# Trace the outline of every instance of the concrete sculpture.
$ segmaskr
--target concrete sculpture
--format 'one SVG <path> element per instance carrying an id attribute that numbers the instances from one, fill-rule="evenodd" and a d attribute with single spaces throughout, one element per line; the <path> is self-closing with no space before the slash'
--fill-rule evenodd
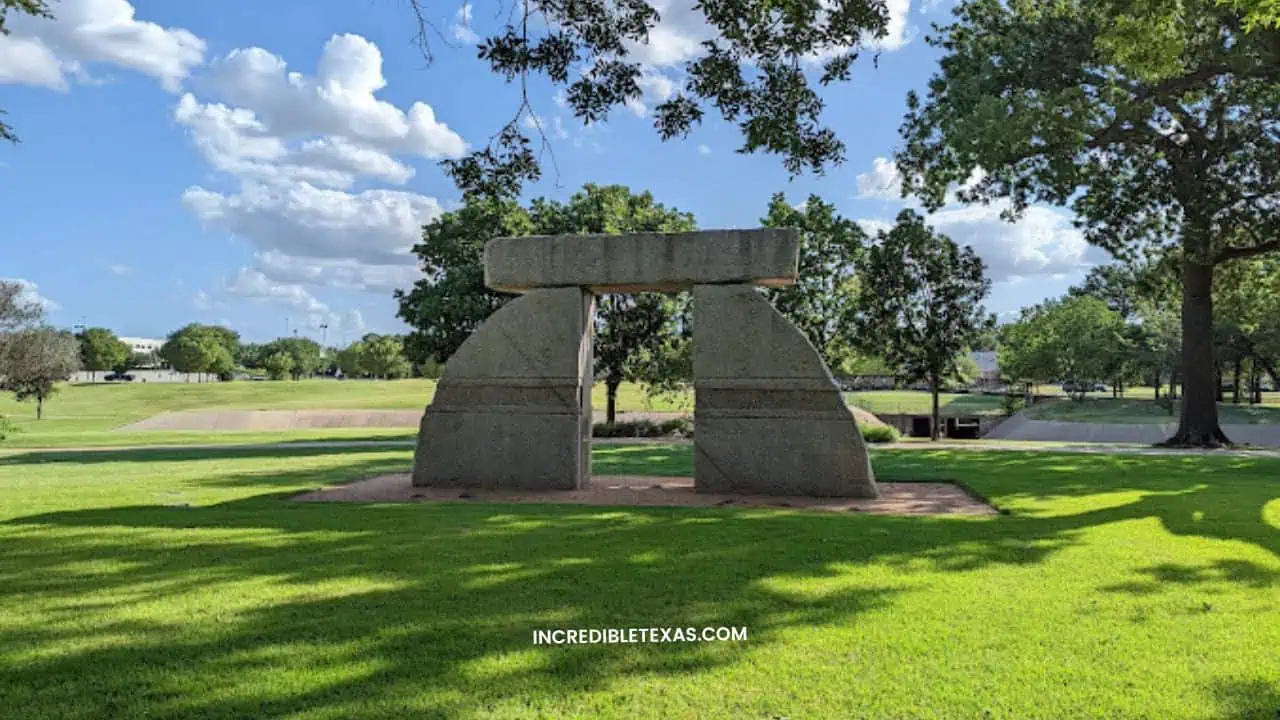
<path id="1" fill-rule="evenodd" d="M 805 496 L 876 497 L 877 489 L 862 437 L 829 371 L 813 346 L 756 288 L 792 285 L 798 277 L 799 237 L 793 230 L 760 230 L 651 234 L 523 237 L 494 239 L 484 249 L 487 287 L 522 294 L 488 319 L 451 358 L 420 426 L 412 480 L 417 486 L 535 490 L 582 489 L 590 483 L 592 355 L 591 328 L 596 293 L 692 290 L 695 391 L 695 490 Z"/>

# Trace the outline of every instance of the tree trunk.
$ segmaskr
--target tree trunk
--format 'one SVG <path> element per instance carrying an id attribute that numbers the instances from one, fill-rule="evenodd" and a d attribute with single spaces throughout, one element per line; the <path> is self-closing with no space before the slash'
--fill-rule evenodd
<path id="1" fill-rule="evenodd" d="M 1160 395 L 1162 383 L 1161 379 L 1158 375 L 1153 379 L 1154 397 L 1156 400 L 1160 400 Z"/>
<path id="2" fill-rule="evenodd" d="M 1182 277 L 1183 299 L 1181 324 L 1183 337 L 1182 358 L 1183 391 L 1179 427 L 1175 435 L 1164 442 L 1165 446 L 1217 448 L 1231 443 L 1220 428 L 1214 383 L 1216 377 L 1213 347 L 1213 305 L 1212 298 L 1213 266 L 1194 262 L 1188 258 L 1183 261 Z"/>
<path id="3" fill-rule="evenodd" d="M 1223 370 L 1220 363 L 1216 363 L 1214 372 L 1215 382 L 1215 386 L 1214 391 L 1216 402 L 1220 403 L 1223 402 L 1223 393 L 1222 389 L 1223 381 Z"/>
<path id="4" fill-rule="evenodd" d="M 42 420 L 43 414 L 43 396 L 37 396 L 37 421 Z"/>
<path id="5" fill-rule="evenodd" d="M 1248 397 L 1248 401 L 1250 405 L 1260 404 L 1260 380 L 1256 362 L 1251 364 L 1248 382 L 1249 393 Z"/>
<path id="6" fill-rule="evenodd" d="M 1232 403 L 1238 405 L 1241 401 L 1241 390 L 1242 368 L 1243 361 L 1242 358 L 1237 357 L 1234 364 L 1233 396 Z"/>
<path id="7" fill-rule="evenodd" d="M 940 419 L 939 402 L 939 379 L 935 376 L 930 379 L 930 383 L 932 399 L 932 417 L 930 435 L 930 440 L 936 442 L 939 438 L 939 423 Z"/>
<path id="8" fill-rule="evenodd" d="M 617 393 L 620 382 L 611 379 L 606 382 L 607 395 L 606 414 L 606 422 L 610 425 L 614 424 L 616 415 L 616 403 Z"/>

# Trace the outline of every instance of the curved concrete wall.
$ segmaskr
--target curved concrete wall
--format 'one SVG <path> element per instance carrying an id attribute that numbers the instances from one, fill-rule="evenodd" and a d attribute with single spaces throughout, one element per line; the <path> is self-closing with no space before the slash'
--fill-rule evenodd
<path id="1" fill-rule="evenodd" d="M 693 308 L 695 405 L 695 487 L 702 492 L 734 492 L 805 496 L 877 497 L 878 493 L 862 435 L 827 367 L 809 340 L 755 288 L 739 285 L 701 285 L 694 287 Z"/>
<path id="2" fill-rule="evenodd" d="M 595 297 L 579 288 L 538 290 L 511 301 L 483 323 L 448 362 L 432 402 L 422 418 L 415 455 L 413 483 L 419 486 L 450 487 L 489 487 L 513 489 L 580 489 L 589 483 L 591 418 L 590 399 L 592 363 L 591 322 Z"/>

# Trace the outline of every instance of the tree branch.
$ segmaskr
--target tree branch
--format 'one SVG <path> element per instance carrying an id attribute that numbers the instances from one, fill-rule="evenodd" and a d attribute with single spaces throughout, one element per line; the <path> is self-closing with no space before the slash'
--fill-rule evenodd
<path id="1" fill-rule="evenodd" d="M 1232 260 L 1250 258 L 1273 251 L 1280 250 L 1280 239 L 1261 242 L 1248 247 L 1228 247 L 1218 252 L 1213 259 L 1214 265 Z M 1258 237 L 1251 230 L 1246 229 L 1255 239 Z"/>

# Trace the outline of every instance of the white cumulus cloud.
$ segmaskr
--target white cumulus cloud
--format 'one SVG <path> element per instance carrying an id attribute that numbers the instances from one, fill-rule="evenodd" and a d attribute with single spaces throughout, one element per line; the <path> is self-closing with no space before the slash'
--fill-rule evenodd
<path id="1" fill-rule="evenodd" d="M 883 157 L 876 157 L 873 161 L 873 166 L 870 172 L 856 175 L 857 197 L 861 199 L 875 199 L 896 201 L 901 200 L 902 178 L 895 164 L 891 159 Z"/>
<path id="2" fill-rule="evenodd" d="M 460 42 L 470 44 L 478 43 L 480 39 L 479 35 L 471 29 L 472 7 L 470 3 L 465 3 L 455 14 L 454 21 L 450 27 L 451 33 L 454 39 Z"/>
<path id="3" fill-rule="evenodd" d="M 392 290 L 411 286 L 420 275 L 412 248 L 420 239 L 422 226 L 442 214 L 438 200 L 409 191 L 366 186 L 378 182 L 402 185 L 414 177 L 415 170 L 402 159 L 407 156 L 435 159 L 461 156 L 467 145 L 421 101 L 405 110 L 375 97 L 386 85 L 378 46 L 357 35 L 334 35 L 324 46 L 313 77 L 287 70 L 285 60 L 261 48 L 235 49 L 213 64 L 207 84 L 212 100 L 185 93 L 176 105 L 173 116 L 211 167 L 236 181 L 235 191 L 196 185 L 183 192 L 183 204 L 207 227 L 245 241 L 254 251 L 254 261 L 224 282 L 224 295 L 268 300 L 332 324 L 339 322 L 338 313 L 313 294 L 327 287 L 369 292 L 387 298 Z M 550 131 L 564 137 L 563 123 L 556 117 L 548 124 Z"/>
<path id="4" fill-rule="evenodd" d="M 1107 261 L 1106 253 L 1088 243 L 1066 213 L 1044 206 L 1031 206 L 1015 224 L 1002 220 L 1001 213 L 1010 206 L 1007 201 L 967 205 L 958 202 L 953 190 L 946 206 L 936 212 L 925 214 L 928 223 L 960 244 L 971 246 L 986 263 L 988 276 L 994 282 L 1015 282 L 1028 277 L 1062 277 Z M 902 179 L 894 163 L 889 158 L 879 157 L 874 159 L 871 171 L 857 176 L 858 198 L 891 201 L 907 206 L 920 207 L 917 201 L 900 198 Z M 868 233 L 889 229 L 891 222 L 882 219 L 859 220 Z M 980 181 L 983 175 L 980 171 L 974 173 L 965 185 L 970 186 Z"/>
<path id="5" fill-rule="evenodd" d="M 225 229 L 234 235 L 248 240 L 260 251 L 276 250 L 294 256 L 333 259 L 347 258 L 375 264 L 409 264 L 413 262 L 411 248 L 419 238 L 421 226 L 442 213 L 439 203 L 433 198 L 405 192 L 378 189 L 352 193 L 316 187 L 307 183 L 281 185 L 247 182 L 239 193 L 227 195 L 197 187 L 189 188 L 182 197 L 186 206 L 208 225 Z"/>
<path id="6" fill-rule="evenodd" d="M 138 72 L 156 79 L 168 91 L 177 92 L 194 67 L 203 63 L 206 43 L 186 29 L 163 27 L 155 23 L 137 19 L 134 6 L 125 0 L 63 0 L 50 4 L 54 19 L 35 18 L 16 13 L 7 19 L 12 35 L 0 37 L 0 83 L 22 83 L 62 90 L 69 86 L 67 76 L 86 77 L 89 68 L 97 64 Z"/>
<path id="7" fill-rule="evenodd" d="M 337 136 L 389 153 L 403 153 L 434 159 L 459 157 L 467 151 L 464 139 L 437 118 L 431 106 L 417 101 L 406 112 L 374 95 L 387 85 L 382 72 L 382 54 L 375 44 L 356 34 L 334 35 L 324 46 L 314 77 L 288 71 L 285 60 L 261 48 L 236 49 L 213 64 L 213 83 L 220 100 L 248 110 L 279 138 L 323 135 Z"/>

